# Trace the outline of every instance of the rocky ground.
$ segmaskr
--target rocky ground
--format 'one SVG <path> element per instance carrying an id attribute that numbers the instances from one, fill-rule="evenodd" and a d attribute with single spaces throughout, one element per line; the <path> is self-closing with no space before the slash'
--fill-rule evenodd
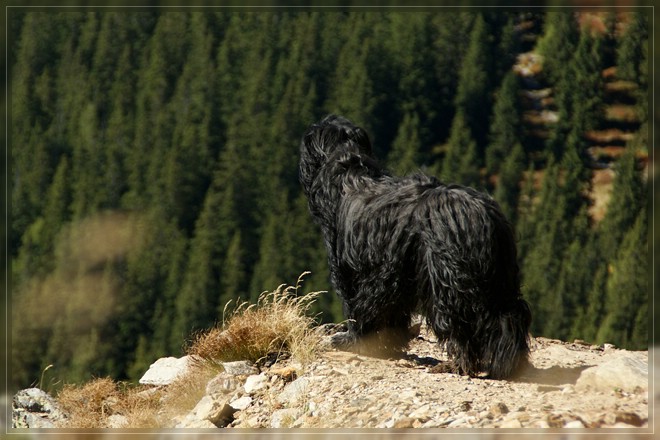
<path id="1" fill-rule="evenodd" d="M 417 428 L 421 429 L 500 428 L 533 428 L 538 431 L 553 428 L 583 429 L 588 428 L 625 428 L 621 432 L 650 433 L 653 426 L 649 402 L 648 353 L 620 350 L 610 345 L 594 346 L 577 341 L 569 343 L 541 338 L 534 339 L 529 366 L 514 380 L 495 380 L 467 377 L 444 372 L 442 366 L 447 359 L 432 335 L 422 329 L 420 336 L 413 341 L 407 355 L 399 359 L 380 359 L 337 350 L 325 350 L 310 364 L 302 366 L 290 360 L 280 360 L 269 366 L 259 368 L 242 362 L 243 370 L 229 368 L 208 383 L 205 396 L 191 412 L 170 419 L 163 428 L 357 428 Z M 19 426 L 31 411 L 19 408 L 14 398 L 14 426 Z M 116 418 L 114 427 L 122 427 L 122 418 Z M 186 364 L 179 359 L 169 366 Z"/>
<path id="2" fill-rule="evenodd" d="M 647 387 L 647 353 L 622 351 L 610 346 L 591 346 L 579 343 L 570 344 L 541 338 L 535 340 L 530 366 L 516 380 L 506 381 L 473 378 L 442 372 L 441 365 L 446 359 L 432 337 L 427 333 L 413 341 L 407 358 L 395 360 L 376 359 L 341 351 L 327 351 L 301 376 L 289 383 L 281 377 L 280 371 L 287 371 L 285 367 L 277 366 L 265 373 L 267 386 L 249 393 L 252 403 L 246 409 L 237 412 L 229 427 L 298 427 L 393 428 L 577 428 L 648 427 L 649 411 Z"/>

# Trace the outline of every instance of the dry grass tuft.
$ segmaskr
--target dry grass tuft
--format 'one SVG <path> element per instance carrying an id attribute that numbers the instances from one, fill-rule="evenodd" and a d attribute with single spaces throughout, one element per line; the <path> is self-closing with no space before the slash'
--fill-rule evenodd
<path id="1" fill-rule="evenodd" d="M 68 418 L 62 422 L 60 427 L 69 428 L 108 428 L 108 416 L 119 415 L 125 418 L 125 427 L 138 428 L 150 428 L 158 426 L 156 418 L 160 405 L 160 391 L 151 389 L 147 387 L 127 387 L 108 378 L 97 378 L 81 386 L 67 385 L 58 393 L 57 398 Z"/>
<path id="2" fill-rule="evenodd" d="M 318 296 L 321 292 L 313 292 L 301 296 L 297 295 L 303 277 L 310 272 L 305 272 L 298 279 L 296 286 L 280 285 L 275 291 L 261 293 L 256 304 L 245 302 L 238 302 L 232 311 L 228 313 L 229 302 L 225 307 L 223 315 L 223 324 L 197 336 L 188 350 L 188 354 L 200 359 L 204 362 L 217 365 L 221 362 L 241 360 L 248 360 L 256 362 L 270 354 L 288 354 L 305 364 L 312 359 L 318 346 L 319 338 L 313 331 L 316 320 L 307 313 Z"/>
<path id="3" fill-rule="evenodd" d="M 117 404 L 120 399 L 120 393 L 116 383 L 112 380 L 108 378 L 97 378 L 81 386 L 71 385 L 66 385 L 58 394 L 57 398 L 64 411 L 70 416 L 64 423 L 64 427 L 75 428 L 94 428 L 105 427 L 105 421 L 108 416 L 115 413 Z"/>
<path id="4" fill-rule="evenodd" d="M 136 387 L 128 388 L 122 396 L 124 397 L 121 403 L 122 414 L 127 418 L 126 428 L 155 428 L 161 426 L 158 416 L 162 406 L 161 398 L 163 394 L 162 390 L 156 389 L 146 386 L 140 386 Z"/>

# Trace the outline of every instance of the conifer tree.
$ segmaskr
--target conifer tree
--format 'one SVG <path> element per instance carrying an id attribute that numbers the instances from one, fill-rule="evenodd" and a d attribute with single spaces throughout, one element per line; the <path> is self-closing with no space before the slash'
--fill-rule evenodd
<path id="1" fill-rule="evenodd" d="M 523 294 L 532 306 L 534 319 L 531 330 L 533 334 L 543 334 L 548 323 L 559 318 L 562 312 L 558 307 L 562 300 L 554 290 L 560 268 L 560 262 L 556 256 L 561 254 L 560 243 L 560 223 L 562 219 L 560 192 L 557 184 L 559 176 L 559 166 L 552 161 L 546 167 L 539 195 L 539 201 L 528 219 L 530 227 L 526 228 L 527 235 L 520 238 L 523 243 L 533 240 L 533 244 L 528 244 L 523 254 L 522 267 L 522 278 Z"/>
<path id="2" fill-rule="evenodd" d="M 546 13 L 543 34 L 539 40 L 536 49 L 543 57 L 543 70 L 544 74 L 548 79 L 551 85 L 557 84 L 562 76 L 562 73 L 572 58 L 576 49 L 580 36 L 577 22 L 572 8 L 554 9 Z"/>
<path id="3" fill-rule="evenodd" d="M 472 137 L 471 132 L 467 124 L 463 111 L 459 110 L 455 115 L 448 144 L 446 157 L 444 158 L 441 176 L 444 180 L 478 188 L 482 185 L 479 172 L 479 166 L 476 141 Z"/>
<path id="4" fill-rule="evenodd" d="M 70 181 L 68 161 L 67 157 L 63 155 L 46 196 L 46 205 L 43 211 L 43 215 L 37 218 L 28 228 L 23 236 L 20 251 L 12 267 L 13 282 L 20 286 L 21 281 L 26 281 L 35 276 L 43 276 L 54 270 L 55 262 L 54 245 L 61 228 L 70 218 L 69 208 L 70 198 Z"/>
<path id="5" fill-rule="evenodd" d="M 648 349 L 648 304 L 649 300 L 648 285 L 647 258 L 648 250 L 647 243 L 648 231 L 646 209 L 640 211 L 633 226 L 626 234 L 615 259 L 610 267 L 611 272 L 607 280 L 605 316 L 597 336 L 597 342 L 609 342 L 619 346 L 631 347 L 635 349 Z"/>
<path id="6" fill-rule="evenodd" d="M 397 134 L 388 157 L 387 163 L 390 169 L 396 174 L 404 174 L 412 172 L 420 167 L 420 152 L 421 148 L 419 136 L 419 119 L 416 113 L 412 114 L 406 113 Z"/>
<path id="7" fill-rule="evenodd" d="M 282 236 L 284 232 L 283 228 L 285 224 L 282 212 L 272 211 L 267 213 L 258 253 L 259 257 L 255 265 L 251 281 L 250 290 L 251 300 L 255 301 L 260 293 L 280 284 L 283 279 L 285 255 L 286 251 L 285 243 Z"/>
<path id="8" fill-rule="evenodd" d="M 106 147 L 104 150 L 106 166 L 103 175 L 104 184 L 108 187 L 107 195 L 108 199 L 104 201 L 106 207 L 113 208 L 121 206 L 122 198 L 128 190 L 128 170 L 127 158 L 130 154 L 131 144 L 134 136 L 135 124 L 134 119 L 135 111 L 133 99 L 135 88 L 135 67 L 131 60 L 131 46 L 125 43 L 117 63 L 115 77 L 110 90 L 110 97 L 111 101 L 105 136 Z"/>
<path id="9" fill-rule="evenodd" d="M 210 143 L 211 104 L 210 99 L 212 91 L 208 79 L 215 73 L 211 61 L 211 36 L 206 28 L 204 16 L 200 13 L 192 13 L 188 25 L 189 44 L 190 48 L 180 76 L 177 80 L 171 103 L 172 107 L 172 114 L 176 116 L 176 122 L 171 133 L 170 146 L 166 154 L 162 177 L 163 181 L 163 194 L 161 201 L 167 208 L 172 218 L 176 218 L 182 228 L 187 231 L 192 231 L 194 223 L 200 211 L 204 193 L 210 182 L 213 165 L 212 159 L 216 157 L 217 151 Z"/>
<path id="10" fill-rule="evenodd" d="M 647 76 L 647 52 L 648 48 L 647 43 L 649 31 L 649 19 L 644 9 L 639 9 L 630 14 L 630 21 L 626 26 L 625 30 L 618 43 L 616 50 L 617 77 L 636 82 L 645 80 Z"/>
<path id="11" fill-rule="evenodd" d="M 461 65 L 455 100 L 456 112 L 463 112 L 463 117 L 472 137 L 476 143 L 477 164 L 481 165 L 483 161 L 483 152 L 485 147 L 487 127 L 490 114 L 490 100 L 489 96 L 490 86 L 490 78 L 489 71 L 491 67 L 491 59 L 488 28 L 482 14 L 478 13 L 475 19 L 470 35 L 470 43 Z"/>
<path id="12" fill-rule="evenodd" d="M 529 248 L 533 246 L 534 212 L 535 184 L 535 171 L 533 161 L 530 161 L 528 168 L 524 173 L 523 181 L 521 185 L 521 191 L 518 202 L 518 213 L 517 220 L 515 224 L 518 238 L 519 236 L 518 249 L 518 256 L 519 262 L 523 262 Z"/>
<path id="13" fill-rule="evenodd" d="M 324 106 L 328 112 L 345 115 L 371 133 L 373 145 L 379 145 L 371 125 L 372 114 L 377 105 L 376 99 L 373 95 L 373 85 L 368 68 L 367 62 L 372 43 L 372 39 L 370 35 L 370 24 L 362 13 L 350 17 L 345 26 L 352 26 L 348 39 L 338 55 L 333 84 L 328 102 Z"/>
<path id="14" fill-rule="evenodd" d="M 525 156 L 521 144 L 517 142 L 507 156 L 502 165 L 500 172 L 498 181 L 493 196 L 498 202 L 508 220 L 514 225 L 517 223 L 518 215 L 518 208 L 521 191 L 521 185 L 525 164 Z"/>
<path id="15" fill-rule="evenodd" d="M 435 104 L 436 118 L 433 129 L 437 137 L 435 142 L 441 142 L 448 138 L 455 111 L 455 100 L 459 77 L 459 69 L 455 66 L 461 66 L 469 45 L 471 26 L 474 20 L 474 14 L 465 10 L 458 10 L 443 14 L 431 14 L 430 20 L 432 53 L 434 74 L 432 79 L 438 94 L 437 100 Z"/>
<path id="16" fill-rule="evenodd" d="M 606 308 L 606 285 L 608 274 L 607 265 L 601 260 L 595 260 L 596 271 L 593 274 L 593 279 L 592 286 L 586 292 L 586 304 L 581 308 L 577 310 L 577 315 L 572 327 L 572 333 L 587 341 L 596 341 L 598 332 L 604 316 Z"/>
<path id="17" fill-rule="evenodd" d="M 237 230 L 229 243 L 226 253 L 223 259 L 224 263 L 221 276 L 219 290 L 218 316 L 221 316 L 225 306 L 229 300 L 236 300 L 237 298 L 248 299 L 249 295 L 245 290 L 247 274 L 245 269 L 243 243 L 241 239 L 241 231 Z"/>
<path id="18" fill-rule="evenodd" d="M 490 127 L 489 143 L 486 153 L 486 166 L 488 174 L 492 175 L 498 172 L 501 164 L 514 147 L 520 138 L 520 107 L 518 101 L 518 97 L 519 87 L 518 78 L 513 71 L 509 71 L 504 77 L 502 84 L 496 98 L 493 110 L 493 121 Z"/>
<path id="19" fill-rule="evenodd" d="M 600 246 L 603 258 L 608 261 L 614 258 L 617 249 L 620 245 L 626 232 L 632 227 L 638 216 L 639 211 L 645 207 L 646 200 L 645 195 L 646 184 L 643 180 L 642 173 L 637 167 L 636 153 L 637 149 L 634 144 L 628 146 L 625 152 L 617 162 L 615 167 L 616 173 L 612 189 L 612 195 L 607 207 L 606 214 L 599 226 L 601 242 Z"/>
<path id="20" fill-rule="evenodd" d="M 114 353 L 113 358 L 123 360 L 117 367 L 123 376 L 136 380 L 143 374 L 154 359 L 164 356 L 179 356 L 184 340 L 189 335 L 178 335 L 172 338 L 172 328 L 176 318 L 176 296 L 182 288 L 187 239 L 172 220 L 167 220 L 161 208 L 155 207 L 141 220 L 150 226 L 142 248 L 129 255 L 122 275 L 125 279 L 122 291 L 122 298 L 114 329 L 116 340 L 113 344 Z"/>
<path id="21" fill-rule="evenodd" d="M 569 91 L 572 95 L 573 104 L 572 109 L 573 130 L 580 134 L 598 128 L 603 110 L 603 81 L 602 71 L 604 67 L 603 62 L 604 57 L 603 53 L 604 45 L 603 38 L 597 34 L 592 34 L 587 31 L 582 31 L 576 52 L 574 56 L 569 74 L 562 85 L 563 87 L 572 86 Z"/>
<path id="22" fill-rule="evenodd" d="M 515 62 L 517 54 L 521 51 L 519 38 L 515 23 L 515 15 L 512 13 L 506 13 L 506 23 L 501 29 L 499 41 L 497 45 L 497 52 L 498 56 L 494 59 L 497 78 L 505 78 L 508 73 Z"/>
<path id="23" fill-rule="evenodd" d="M 12 144 L 22 147 L 12 149 L 12 168 L 11 203 L 12 207 L 9 240 L 10 254 L 15 256 L 20 246 L 20 241 L 27 228 L 36 220 L 44 206 L 46 192 L 59 161 L 59 154 L 63 148 L 48 132 L 56 108 L 57 64 L 69 36 L 64 31 L 66 23 L 66 15 L 60 14 L 29 13 L 25 15 L 16 45 L 16 62 L 7 68 L 11 75 L 11 123 L 9 127 Z"/>
<path id="24" fill-rule="evenodd" d="M 137 81 L 135 121 L 135 134 L 130 154 L 127 158 L 129 188 L 123 199 L 123 205 L 128 208 L 139 208 L 147 205 L 149 201 L 163 198 L 163 169 L 162 158 L 167 157 L 167 147 L 171 145 L 172 134 L 175 124 L 173 110 L 168 104 L 172 96 L 187 50 L 186 44 L 187 14 L 178 12 L 159 15 L 156 25 L 141 56 Z M 162 161 L 150 161 L 149 157 L 160 157 Z"/>
<path id="25" fill-rule="evenodd" d="M 410 148 L 417 148 L 415 162 L 407 169 L 413 169 L 427 163 L 429 148 L 433 143 L 443 139 L 436 131 L 443 122 L 438 117 L 438 102 L 442 99 L 441 90 L 429 74 L 436 68 L 435 63 L 437 52 L 433 50 L 432 41 L 434 31 L 431 21 L 432 14 L 417 14 L 411 15 L 404 12 L 395 12 L 386 15 L 387 20 L 382 20 L 383 26 L 376 29 L 374 37 L 379 44 L 372 52 L 369 64 L 373 71 L 375 95 L 385 97 L 379 100 L 379 107 L 376 111 L 380 123 L 374 128 L 380 133 L 384 143 L 392 145 L 388 154 L 392 154 L 391 149 L 401 149 L 402 145 L 396 145 L 403 130 L 410 130 L 411 118 L 416 121 L 415 136 L 418 140 Z"/>
<path id="26" fill-rule="evenodd" d="M 172 330 L 172 338 L 185 337 L 193 331 L 212 325 L 217 318 L 218 301 L 222 293 L 220 289 L 224 261 L 222 259 L 228 249 L 232 238 L 238 229 L 239 219 L 236 214 L 239 206 L 237 202 L 241 200 L 241 183 L 233 168 L 241 165 L 232 147 L 224 150 L 220 162 L 221 168 L 216 171 L 213 182 L 206 195 L 202 211 L 196 223 L 194 235 L 191 241 L 189 258 L 181 289 L 176 299 L 177 315 Z"/>

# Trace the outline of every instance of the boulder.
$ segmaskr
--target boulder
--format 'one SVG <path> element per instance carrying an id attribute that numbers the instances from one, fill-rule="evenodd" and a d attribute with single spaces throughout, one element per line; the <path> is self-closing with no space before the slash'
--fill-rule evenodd
<path id="1" fill-rule="evenodd" d="M 252 375 L 247 378 L 244 385 L 244 389 L 247 394 L 252 394 L 266 387 L 268 382 L 268 379 L 264 373 L 256 375 Z"/>
<path id="2" fill-rule="evenodd" d="M 582 371 L 576 383 L 576 389 L 589 389 L 606 392 L 618 389 L 628 392 L 633 392 L 641 390 L 648 390 L 648 369 L 646 353 L 632 352 L 625 351 L 615 356 L 612 359 L 594 367 L 588 368 Z"/>
<path id="3" fill-rule="evenodd" d="M 206 386 L 206 394 L 210 395 L 219 394 L 230 394 L 236 391 L 241 385 L 241 381 L 233 375 L 225 372 L 222 372 L 209 381 Z"/>
<path id="4" fill-rule="evenodd" d="M 291 426 L 296 420 L 299 414 L 299 410 L 293 409 L 288 408 L 286 409 L 280 409 L 276 410 L 272 413 L 270 425 L 271 428 L 290 428 Z"/>
<path id="5" fill-rule="evenodd" d="M 259 373 L 259 371 L 255 365 L 249 361 L 234 361 L 232 362 L 223 362 L 222 365 L 226 373 L 233 375 L 241 375 L 245 376 Z"/>
<path id="6" fill-rule="evenodd" d="M 191 360 L 190 356 L 185 356 L 180 358 L 168 357 L 159 359 L 151 365 L 148 371 L 139 379 L 139 383 L 143 385 L 147 385 L 162 386 L 171 384 L 176 379 L 189 371 Z"/>
<path id="7" fill-rule="evenodd" d="M 200 400 L 190 413 L 185 417 L 183 421 L 176 426 L 178 428 L 220 428 L 226 426 L 233 421 L 233 415 L 236 410 L 229 405 L 226 399 L 217 399 L 211 396 L 207 395 Z"/>
<path id="8" fill-rule="evenodd" d="M 57 422 L 65 419 L 66 417 L 59 405 L 49 394 L 42 390 L 37 388 L 30 388 L 22 390 L 15 394 L 12 400 L 12 427 L 17 428 L 55 428 Z"/>
<path id="9" fill-rule="evenodd" d="M 253 399 L 249 396 L 243 396 L 233 401 L 229 404 L 232 408 L 238 411 L 247 409 L 252 403 Z"/>

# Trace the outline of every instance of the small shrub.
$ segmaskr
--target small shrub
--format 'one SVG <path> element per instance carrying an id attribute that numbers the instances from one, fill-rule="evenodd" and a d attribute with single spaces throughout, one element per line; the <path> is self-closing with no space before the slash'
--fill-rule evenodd
<path id="1" fill-rule="evenodd" d="M 223 314 L 223 324 L 197 336 L 188 350 L 189 354 L 205 362 L 217 365 L 221 362 L 241 360 L 248 360 L 256 362 L 268 355 L 274 353 L 281 354 L 286 353 L 304 363 L 308 362 L 313 356 L 319 343 L 319 336 L 312 331 L 316 320 L 307 314 L 311 306 L 321 292 L 313 292 L 301 296 L 297 295 L 302 279 L 309 272 L 305 272 L 299 278 L 295 286 L 280 285 L 275 291 L 262 293 L 255 305 L 244 301 L 238 302 L 232 311 L 228 313 L 229 302 L 225 307 Z"/>
<path id="2" fill-rule="evenodd" d="M 64 411 L 68 415 L 68 419 L 62 422 L 64 427 L 77 428 L 98 428 L 105 427 L 105 419 L 110 415 L 115 413 L 117 403 L 119 402 L 120 394 L 116 383 L 112 380 L 108 378 L 97 378 L 81 386 L 73 385 L 65 385 L 58 394 L 57 398 Z"/>
<path id="3" fill-rule="evenodd" d="M 116 414 L 126 417 L 126 427 L 135 428 L 152 428 L 158 426 L 157 415 L 160 408 L 160 402 L 161 392 L 157 390 L 145 393 L 151 387 L 131 387 L 115 382 L 109 378 L 97 378 L 83 385 L 65 385 L 57 395 L 57 399 L 68 418 L 61 422 L 60 427 L 73 428 L 108 428 L 107 417 Z"/>

